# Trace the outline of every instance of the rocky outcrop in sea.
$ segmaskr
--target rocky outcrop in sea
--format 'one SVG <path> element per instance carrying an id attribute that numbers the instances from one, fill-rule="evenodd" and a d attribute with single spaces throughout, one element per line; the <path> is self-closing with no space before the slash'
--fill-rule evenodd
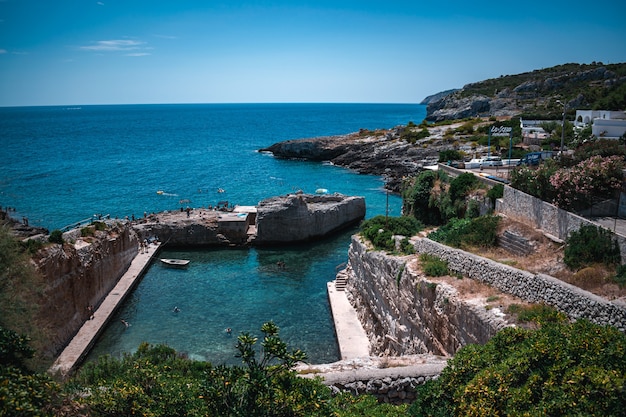
<path id="1" fill-rule="evenodd" d="M 400 126 L 392 129 L 372 132 L 365 130 L 350 134 L 326 137 L 310 138 L 284 141 L 274 144 L 267 148 L 260 149 L 260 152 L 270 152 L 277 158 L 294 159 L 300 159 L 314 161 L 327 161 L 335 165 L 354 170 L 362 174 L 380 175 L 385 178 L 386 188 L 394 192 L 399 192 L 403 178 L 421 172 L 424 166 L 436 164 L 440 150 L 452 146 L 444 143 L 432 143 L 432 138 L 428 138 L 429 146 L 423 146 L 421 142 L 410 143 L 400 137 L 406 127 Z"/>

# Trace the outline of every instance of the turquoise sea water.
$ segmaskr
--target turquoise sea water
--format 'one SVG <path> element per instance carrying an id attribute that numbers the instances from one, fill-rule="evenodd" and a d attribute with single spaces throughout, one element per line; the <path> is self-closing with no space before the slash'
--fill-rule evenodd
<path id="1" fill-rule="evenodd" d="M 366 104 L 209 104 L 205 105 L 154 105 L 0 108 L 0 164 L 0 205 L 17 208 L 16 217 L 28 216 L 30 223 L 54 230 L 98 213 L 121 217 L 180 208 L 180 199 L 190 200 L 193 207 L 205 206 L 224 199 L 234 204 L 254 205 L 264 198 L 300 190 L 311 192 L 318 188 L 366 198 L 368 217 L 379 214 L 399 215 L 400 198 L 385 194 L 381 178 L 357 174 L 329 164 L 279 160 L 256 150 L 282 140 L 347 133 L 364 129 L 387 128 L 412 121 L 419 123 L 425 116 L 424 105 Z M 92 354 L 131 352 L 142 341 L 168 344 L 199 359 L 235 363 L 233 347 L 238 333 L 245 330 L 257 335 L 263 321 L 274 320 L 291 346 L 305 349 L 314 363 L 339 359 L 326 293 L 326 282 L 332 280 L 339 266 L 346 262 L 351 230 L 330 239 L 301 246 L 243 250 L 209 249 L 176 252 L 166 249 L 161 256 L 192 259 L 189 270 L 173 270 L 154 264 L 101 337 Z M 275 267 L 278 259 L 286 262 L 285 270 Z M 123 318 L 132 324 L 127 330 L 119 321 Z M 233 328 L 233 335 L 226 334 L 225 327 Z M 175 305 L 181 312 L 172 312 Z"/>

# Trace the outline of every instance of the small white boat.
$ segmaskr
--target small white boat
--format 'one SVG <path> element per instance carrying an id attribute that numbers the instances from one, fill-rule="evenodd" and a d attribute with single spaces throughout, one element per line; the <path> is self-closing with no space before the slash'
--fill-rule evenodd
<path id="1" fill-rule="evenodd" d="M 315 193 L 318 194 L 326 194 L 328 193 L 328 189 L 323 188 L 320 188 L 316 189 Z"/>
<path id="2" fill-rule="evenodd" d="M 161 258 L 160 261 L 164 264 L 168 266 L 180 268 L 184 268 L 187 267 L 190 262 L 190 260 L 178 259 L 173 259 Z"/>

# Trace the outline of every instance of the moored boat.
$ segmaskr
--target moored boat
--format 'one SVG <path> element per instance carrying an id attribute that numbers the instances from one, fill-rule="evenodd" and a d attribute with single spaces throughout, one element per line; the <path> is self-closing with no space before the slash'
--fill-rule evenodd
<path id="1" fill-rule="evenodd" d="M 187 267 L 190 262 L 190 260 L 178 259 L 173 259 L 161 258 L 160 261 L 164 264 L 168 266 L 180 268 L 184 268 Z"/>

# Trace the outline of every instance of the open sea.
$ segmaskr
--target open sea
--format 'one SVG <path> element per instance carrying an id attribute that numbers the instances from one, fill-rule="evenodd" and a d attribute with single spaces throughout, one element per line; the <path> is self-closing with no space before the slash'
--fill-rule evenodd
<path id="1" fill-rule="evenodd" d="M 389 128 L 412 121 L 420 123 L 426 115 L 425 106 L 414 104 L 192 104 L 188 105 L 121 105 L 0 108 L 0 206 L 15 208 L 14 218 L 27 217 L 30 224 L 54 230 L 101 213 L 121 218 L 180 208 L 181 199 L 193 207 L 213 205 L 225 199 L 232 204 L 255 205 L 262 199 L 301 190 L 312 194 L 318 187 L 348 195 L 365 196 L 368 218 L 378 214 L 400 215 L 401 199 L 384 191 L 382 178 L 358 174 L 326 163 L 280 160 L 256 151 L 278 141 L 355 132 L 361 129 Z M 304 349 L 313 363 L 337 361 L 339 356 L 325 285 L 345 263 L 352 230 L 316 243 L 284 247 L 241 249 L 163 250 L 161 257 L 192 259 L 188 270 L 173 270 L 154 263 L 101 336 L 89 358 L 104 354 L 118 355 L 134 351 L 141 342 L 165 343 L 193 358 L 219 363 L 237 364 L 235 346 L 237 333 L 248 332 L 260 336 L 260 324 L 271 319 L 281 328 L 281 335 L 290 347 Z M 286 262 L 284 270 L 276 267 L 278 259 Z M 121 318 L 132 324 L 127 329 L 121 322 Z M 232 336 L 226 333 L 225 328 L 232 328 Z"/>

